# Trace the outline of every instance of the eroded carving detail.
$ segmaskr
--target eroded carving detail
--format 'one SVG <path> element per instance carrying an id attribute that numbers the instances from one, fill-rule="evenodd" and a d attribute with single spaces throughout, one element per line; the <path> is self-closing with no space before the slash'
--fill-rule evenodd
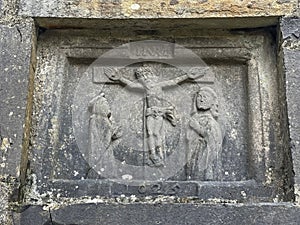
<path id="1" fill-rule="evenodd" d="M 95 97 L 89 102 L 88 109 L 90 114 L 89 125 L 89 152 L 90 162 L 94 162 L 99 155 L 99 150 L 102 149 L 106 150 L 111 146 L 111 142 L 121 137 L 122 135 L 121 127 L 116 127 L 114 123 L 109 105 L 103 93 L 101 93 Z"/>
<path id="2" fill-rule="evenodd" d="M 147 66 L 141 67 L 135 70 L 135 75 L 138 82 L 133 82 L 124 77 L 121 72 L 113 69 L 106 69 L 105 73 L 108 78 L 113 81 L 118 81 L 122 84 L 126 85 L 133 90 L 135 89 L 145 91 L 145 105 L 144 116 L 146 127 L 147 143 L 149 150 L 149 158 L 152 162 L 148 165 L 157 167 L 164 166 L 166 154 L 164 147 L 164 136 L 163 121 L 165 120 L 169 122 L 175 127 L 179 118 L 176 114 L 175 106 L 167 100 L 163 98 L 163 89 L 175 85 L 188 79 L 195 79 L 204 75 L 201 73 L 196 73 L 184 74 L 173 79 L 164 81 L 158 81 L 159 77 L 155 73 L 152 67 Z"/>
<path id="3" fill-rule="evenodd" d="M 195 94 L 192 113 L 187 134 L 189 154 L 191 154 L 191 159 L 187 166 L 187 174 L 189 179 L 196 180 L 217 180 L 220 178 L 222 165 L 221 156 L 223 136 L 220 123 L 218 121 L 219 114 L 218 109 L 218 98 L 216 93 L 211 87 L 203 87 Z"/>
<path id="4" fill-rule="evenodd" d="M 193 81 L 192 87 L 196 87 L 200 84 L 204 84 L 205 80 L 195 83 L 194 80 L 204 77 L 207 70 L 200 68 L 191 68 L 186 72 L 177 70 L 175 78 L 169 75 L 163 80 L 163 73 L 157 70 L 162 68 L 147 65 L 130 68 L 103 67 L 103 74 L 109 81 L 103 85 L 119 85 L 122 87 L 126 87 L 125 92 L 130 96 L 135 92 L 142 103 L 144 104 L 140 104 L 140 111 L 141 115 L 134 115 L 135 118 L 142 117 L 140 125 L 141 132 L 139 137 L 142 142 L 143 149 L 141 157 L 137 159 L 135 149 L 126 147 L 123 143 L 127 140 L 115 141 L 122 136 L 120 128 L 115 125 L 107 99 L 101 94 L 90 101 L 89 107 L 89 111 L 91 115 L 89 125 L 89 144 L 91 151 L 91 157 L 105 155 L 112 161 L 121 154 L 128 154 L 123 158 L 118 158 L 121 163 L 127 163 L 127 159 L 139 161 L 139 165 L 161 168 L 165 168 L 175 146 L 175 145 L 167 145 L 167 141 L 177 138 L 169 132 L 174 130 L 185 127 L 186 131 L 187 142 L 182 138 L 180 151 L 187 153 L 186 169 L 185 173 L 190 180 L 220 180 L 222 167 L 221 158 L 223 135 L 219 119 L 218 104 L 219 100 L 215 91 L 211 88 L 213 83 L 209 83 L 210 86 L 200 88 L 194 96 L 190 95 L 186 96 L 189 102 L 194 104 L 191 115 L 188 109 L 183 110 L 173 98 L 166 94 L 171 86 L 174 91 L 183 83 L 188 80 Z M 125 126 L 129 121 L 121 121 L 119 123 Z M 96 163 L 100 158 L 90 161 Z M 106 169 L 113 168 L 109 165 Z M 180 160 L 185 160 L 182 156 Z"/>
<path id="5" fill-rule="evenodd" d="M 139 58 L 148 59 L 154 59 L 161 58 L 159 59 L 165 58 L 163 59 L 169 58 L 173 58 L 174 56 L 174 44 L 172 43 L 163 43 L 165 44 L 149 41 L 151 42 L 141 43 L 131 43 L 130 46 L 130 57 L 135 59 Z"/>

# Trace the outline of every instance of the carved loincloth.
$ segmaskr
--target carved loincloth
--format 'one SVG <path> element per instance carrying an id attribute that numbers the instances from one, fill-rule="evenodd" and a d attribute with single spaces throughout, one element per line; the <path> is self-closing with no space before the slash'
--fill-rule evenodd
<path id="1" fill-rule="evenodd" d="M 156 119 L 163 117 L 163 118 L 167 120 L 174 126 L 176 126 L 177 119 L 175 109 L 173 106 L 165 107 L 160 107 L 152 106 L 154 107 L 147 108 L 146 111 L 146 117 L 152 117 Z"/>

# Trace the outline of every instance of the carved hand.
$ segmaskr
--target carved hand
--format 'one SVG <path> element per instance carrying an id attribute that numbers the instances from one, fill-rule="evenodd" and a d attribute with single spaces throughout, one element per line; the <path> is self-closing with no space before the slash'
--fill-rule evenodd
<path id="1" fill-rule="evenodd" d="M 200 122 L 200 123 L 196 120 L 192 118 L 190 121 L 190 124 L 189 124 L 191 128 L 195 130 L 199 135 L 204 136 L 205 136 L 206 131 L 205 131 L 207 123 L 209 122 L 205 121 L 204 120 L 204 124 L 202 124 L 203 121 Z"/>
<path id="2" fill-rule="evenodd" d="M 191 128 L 192 128 L 196 130 L 198 130 L 200 126 L 199 126 L 198 122 L 194 119 L 191 119 L 190 122 L 190 124 L 189 124 Z"/>
<path id="3" fill-rule="evenodd" d="M 111 80 L 113 81 L 117 81 L 121 79 L 121 74 L 117 69 L 113 68 L 105 68 L 104 71 L 105 75 Z"/>
<path id="4" fill-rule="evenodd" d="M 88 111 L 91 113 L 93 113 L 93 110 L 95 102 L 101 97 L 99 96 L 94 97 L 89 103 L 88 106 Z"/>
<path id="5" fill-rule="evenodd" d="M 188 71 L 190 72 L 187 74 L 190 79 L 196 79 L 200 77 L 203 77 L 205 73 L 208 69 L 209 68 L 192 68 Z"/>

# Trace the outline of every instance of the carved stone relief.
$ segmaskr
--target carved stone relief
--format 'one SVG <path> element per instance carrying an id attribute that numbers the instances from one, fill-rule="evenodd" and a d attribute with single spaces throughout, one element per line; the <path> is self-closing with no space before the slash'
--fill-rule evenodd
<path id="1" fill-rule="evenodd" d="M 127 158 L 135 158 L 130 161 L 138 160 L 137 165 L 156 168 L 165 168 L 167 163 L 166 159 L 179 147 L 175 144 L 167 146 L 165 141 L 172 139 L 180 139 L 172 130 L 176 130 L 176 127 L 180 125 L 181 139 L 180 149 L 186 157 L 177 159 L 185 162 L 182 167 L 186 164 L 185 169 L 186 179 L 195 180 L 216 180 L 220 179 L 221 167 L 221 156 L 223 136 L 220 125 L 218 121 L 218 96 L 211 87 L 207 87 L 198 80 L 197 86 L 200 88 L 196 94 L 192 93 L 187 96 L 191 104 L 187 104 L 183 102 L 183 107 L 187 113 L 183 115 L 180 109 L 173 103 L 174 97 L 168 97 L 164 94 L 170 89 L 180 88 L 181 84 L 193 82 L 205 76 L 205 68 L 190 68 L 187 72 L 176 70 L 171 79 L 164 79 L 162 74 L 165 69 L 160 65 L 156 65 L 149 63 L 142 64 L 131 68 L 119 68 L 107 67 L 102 70 L 103 74 L 111 81 L 104 83 L 104 86 L 118 86 L 126 88 L 125 92 L 130 96 L 140 93 L 143 97 L 141 99 L 143 108 L 139 116 L 142 122 L 139 127 L 143 144 L 142 156 L 137 158 L 129 152 Z M 88 107 L 90 113 L 89 126 L 89 151 L 91 164 L 98 164 L 97 157 L 104 157 L 99 152 L 107 151 L 111 153 L 105 156 L 113 163 L 112 157 L 121 151 L 116 142 L 122 143 L 122 124 L 116 125 L 108 102 L 102 93 L 91 100 Z M 110 167 L 111 170 L 116 169 L 116 164 L 115 167 Z M 123 102 L 125 105 L 129 102 Z"/>
<path id="2" fill-rule="evenodd" d="M 88 109 L 90 114 L 89 123 L 89 158 L 95 158 L 99 157 L 99 149 L 103 149 L 105 151 L 109 151 L 111 146 L 112 142 L 121 137 L 121 127 L 117 127 L 114 125 L 112 116 L 109 105 L 103 93 L 101 93 L 89 102 Z"/>
<path id="3" fill-rule="evenodd" d="M 218 180 L 221 174 L 222 163 L 221 158 L 223 136 L 221 126 L 218 121 L 219 112 L 218 109 L 219 105 L 217 95 L 213 89 L 209 87 L 203 87 L 195 94 L 194 98 L 193 109 L 189 123 L 190 129 L 187 130 L 188 148 L 191 155 L 191 159 L 188 164 L 187 168 L 188 178 L 198 180 Z"/>
<path id="4" fill-rule="evenodd" d="M 239 190 L 250 187 L 260 190 L 263 184 L 274 185 L 276 172 L 282 161 L 276 158 L 280 147 L 280 140 L 274 125 L 280 122 L 276 113 L 276 95 L 269 91 L 275 81 L 269 72 L 273 62 L 264 61 L 266 38 L 262 35 L 236 35 L 206 36 L 178 38 L 173 42 L 141 41 L 131 42 L 121 39 L 114 39 L 104 43 L 101 35 L 96 35 L 91 38 L 70 35 L 66 38 L 59 32 L 40 40 L 37 71 L 35 79 L 36 84 L 31 145 L 32 156 L 30 169 L 36 174 L 38 189 L 45 193 L 50 189 L 63 196 L 113 196 L 122 194 L 139 196 L 154 195 L 196 196 L 206 199 L 217 197 L 232 199 L 232 193 L 244 199 Z M 267 187 L 263 195 L 272 198 L 273 194 Z M 76 41 L 76 45 L 68 40 Z"/>

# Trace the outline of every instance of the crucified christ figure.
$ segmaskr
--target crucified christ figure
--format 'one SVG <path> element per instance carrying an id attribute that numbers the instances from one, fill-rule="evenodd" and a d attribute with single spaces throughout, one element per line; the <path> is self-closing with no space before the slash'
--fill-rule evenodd
<path id="1" fill-rule="evenodd" d="M 152 161 L 153 165 L 157 167 L 164 166 L 165 153 L 163 143 L 163 121 L 164 119 L 170 122 L 172 126 L 176 126 L 177 118 L 175 114 L 175 107 L 169 102 L 162 98 L 163 94 L 163 88 L 174 86 L 188 79 L 196 79 L 204 74 L 185 74 L 170 80 L 164 81 L 158 81 L 159 77 L 155 74 L 152 67 L 140 67 L 134 71 L 138 82 L 133 82 L 124 77 L 119 73 L 110 71 L 104 72 L 108 78 L 113 81 L 118 81 L 123 84 L 127 85 L 129 88 L 143 90 L 146 96 L 146 105 L 145 116 L 146 124 L 147 143 L 149 150 L 149 159 Z"/>

